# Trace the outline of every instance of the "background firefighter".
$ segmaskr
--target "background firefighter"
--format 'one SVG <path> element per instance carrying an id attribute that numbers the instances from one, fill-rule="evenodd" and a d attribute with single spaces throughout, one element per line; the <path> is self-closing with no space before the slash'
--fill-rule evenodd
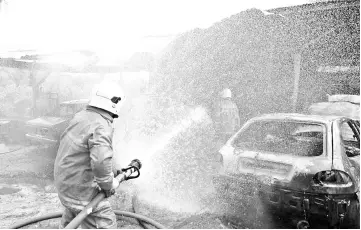
<path id="1" fill-rule="evenodd" d="M 107 197 L 111 196 L 119 183 L 116 178 L 116 170 L 113 170 L 112 160 L 113 156 L 112 138 L 113 134 L 113 119 L 118 117 L 119 108 L 122 103 L 124 98 L 122 89 L 114 83 L 102 83 L 93 90 L 92 97 L 86 109 L 76 114 L 62 135 L 55 163 L 54 175 L 55 183 L 58 192 L 59 198 L 65 209 L 62 218 L 60 227 L 63 228 L 100 192 L 104 192 Z M 102 201 L 82 223 L 82 228 L 116 228 L 116 217 L 107 198 Z"/>
<path id="2" fill-rule="evenodd" d="M 221 98 L 213 105 L 213 111 L 212 113 L 215 130 L 219 141 L 222 143 L 226 142 L 235 132 L 239 130 L 240 126 L 240 122 L 239 111 L 237 106 L 232 100 L 232 94 L 230 89 L 226 88 L 220 94 Z"/>

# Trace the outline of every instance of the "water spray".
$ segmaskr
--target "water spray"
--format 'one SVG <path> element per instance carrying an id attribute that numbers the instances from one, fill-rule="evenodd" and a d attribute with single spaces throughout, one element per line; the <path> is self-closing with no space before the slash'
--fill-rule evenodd
<path id="1" fill-rule="evenodd" d="M 140 178 L 141 179 L 134 182 L 140 186 L 137 186 L 137 199 L 144 201 L 150 205 L 161 207 L 171 210 L 174 212 L 191 213 L 202 208 L 199 201 L 181 198 L 184 195 L 178 190 L 169 190 L 169 186 L 165 180 L 172 180 L 172 176 L 167 175 L 174 169 L 166 167 L 167 165 L 162 166 L 163 157 L 158 157 L 161 153 L 166 159 L 168 155 L 173 154 L 173 151 L 170 152 L 164 151 L 174 140 L 188 130 L 193 126 L 206 121 L 208 122 L 207 117 L 208 117 L 205 109 L 200 106 L 189 111 L 184 118 L 179 120 L 175 125 L 173 125 L 169 131 L 160 135 L 152 142 L 148 145 L 140 142 L 133 142 L 134 148 L 131 147 L 130 150 L 138 149 L 135 154 L 140 153 L 141 155 L 132 155 L 140 159 L 144 162 L 147 162 L 143 172 L 148 176 Z"/>
<path id="2" fill-rule="evenodd" d="M 148 160 L 155 154 L 159 152 L 165 148 L 170 142 L 172 139 L 189 128 L 193 123 L 196 123 L 201 122 L 204 117 L 205 117 L 206 113 L 205 109 L 200 107 L 197 107 L 189 113 L 189 115 L 185 118 L 172 127 L 171 131 L 160 137 L 150 148 L 146 148 L 142 149 L 138 144 L 141 144 L 139 143 L 134 143 L 138 145 L 139 146 L 132 146 L 130 147 L 132 154 L 132 156 L 142 159 L 142 162 L 150 161 Z M 133 149 L 138 149 L 138 151 L 134 152 L 132 147 L 136 147 Z M 143 150 L 147 149 L 147 151 Z"/>

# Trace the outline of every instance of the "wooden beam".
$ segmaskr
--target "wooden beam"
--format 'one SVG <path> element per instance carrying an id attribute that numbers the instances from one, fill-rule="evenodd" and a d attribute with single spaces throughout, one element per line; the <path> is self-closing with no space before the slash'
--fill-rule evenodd
<path id="1" fill-rule="evenodd" d="M 301 53 L 295 53 L 294 56 L 294 86 L 292 98 L 292 111 L 296 113 L 297 105 L 299 90 L 299 84 L 301 68 Z"/>

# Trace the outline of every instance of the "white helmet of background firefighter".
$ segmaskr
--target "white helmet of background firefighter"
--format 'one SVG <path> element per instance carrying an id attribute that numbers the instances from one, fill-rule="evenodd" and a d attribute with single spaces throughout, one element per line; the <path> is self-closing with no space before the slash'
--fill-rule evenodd
<path id="1" fill-rule="evenodd" d="M 224 98 L 231 98 L 232 96 L 231 90 L 227 88 L 225 88 L 221 93 L 221 97 Z"/>
<path id="2" fill-rule="evenodd" d="M 117 118 L 118 116 L 119 110 L 122 106 L 124 103 L 124 92 L 122 88 L 117 84 L 113 82 L 105 82 L 95 86 L 93 89 L 91 98 L 89 104 L 89 106 L 91 106 L 102 109 L 112 114 L 113 118 Z"/>

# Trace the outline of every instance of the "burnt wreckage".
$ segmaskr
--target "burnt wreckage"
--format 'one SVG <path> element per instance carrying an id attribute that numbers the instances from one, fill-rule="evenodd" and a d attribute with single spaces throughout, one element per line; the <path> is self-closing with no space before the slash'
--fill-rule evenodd
<path id="1" fill-rule="evenodd" d="M 251 196 L 258 194 L 261 202 L 266 206 L 298 219 L 298 227 L 312 226 L 311 218 L 317 217 L 317 222 L 323 219 L 332 227 L 339 226 L 359 226 L 359 196 L 360 134 L 358 122 L 347 117 L 293 114 L 268 114 L 251 119 L 220 149 L 220 159 L 223 166 L 219 175 L 214 178 L 219 192 L 235 199 L 241 194 L 247 194 Z"/>

